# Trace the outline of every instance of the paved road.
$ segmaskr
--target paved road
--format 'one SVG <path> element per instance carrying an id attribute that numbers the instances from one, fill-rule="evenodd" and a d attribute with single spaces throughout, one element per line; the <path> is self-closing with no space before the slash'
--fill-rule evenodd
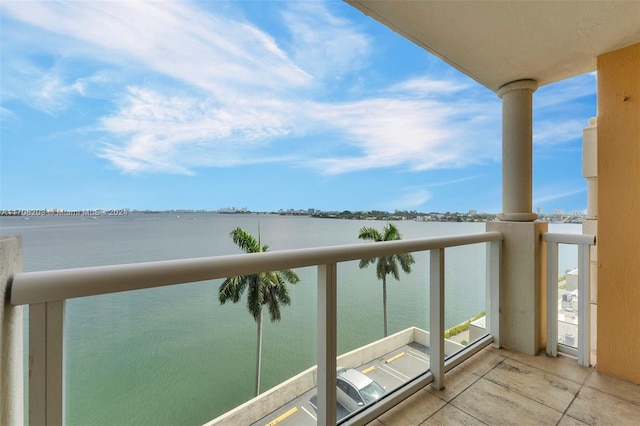
<path id="1" fill-rule="evenodd" d="M 385 388 L 388 392 L 400 386 L 419 374 L 430 368 L 428 348 L 416 343 L 411 343 L 356 368 L 358 370 L 366 374 Z M 255 423 L 254 426 L 276 425 L 316 425 L 317 418 L 316 411 L 316 389 L 313 388 L 294 400 Z M 337 412 L 337 418 L 340 419 L 350 413 L 338 403 Z"/>

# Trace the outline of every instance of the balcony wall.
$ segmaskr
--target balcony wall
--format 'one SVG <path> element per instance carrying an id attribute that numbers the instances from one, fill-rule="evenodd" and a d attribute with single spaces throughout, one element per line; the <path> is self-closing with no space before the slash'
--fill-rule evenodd
<path id="1" fill-rule="evenodd" d="M 640 305 L 640 224 L 640 138 L 640 43 L 635 45 L 599 56 L 597 61 L 598 81 L 598 125 L 597 129 L 598 147 L 598 327 L 597 338 L 598 344 L 597 369 L 636 383 L 640 383 Z"/>
<path id="2" fill-rule="evenodd" d="M 20 425 L 24 423 L 23 413 L 23 315 L 21 306 L 13 306 L 3 296 L 3 301 L 0 305 L 0 317 L 2 321 L 0 328 L 0 425 Z M 22 271 L 22 237 L 0 237 L 0 294 L 5 295 L 9 293 L 10 277 Z"/>
<path id="3" fill-rule="evenodd" d="M 602 371 L 640 384 L 640 327 L 640 263 L 637 258 L 640 251 L 640 227 L 638 223 L 640 208 L 640 71 L 640 43 L 598 57 L 598 261 L 598 369 Z"/>

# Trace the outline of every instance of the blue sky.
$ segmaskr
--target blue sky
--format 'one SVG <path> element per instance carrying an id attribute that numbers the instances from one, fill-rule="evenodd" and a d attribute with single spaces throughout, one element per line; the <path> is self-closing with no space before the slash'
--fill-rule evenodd
<path id="1" fill-rule="evenodd" d="M 501 211 L 501 102 L 495 94 L 343 2 L 302 1 L 164 2 L 84 1 L 56 2 L 4 1 L 0 4 L 1 94 L 1 209 L 61 208 L 66 209 L 126 208 L 135 209 L 215 209 L 234 206 L 261 212 L 284 209 L 358 210 Z M 581 175 L 582 130 L 596 113 L 596 77 L 593 73 L 539 88 L 534 97 L 534 209 L 575 211 L 586 209 L 586 184 Z"/>

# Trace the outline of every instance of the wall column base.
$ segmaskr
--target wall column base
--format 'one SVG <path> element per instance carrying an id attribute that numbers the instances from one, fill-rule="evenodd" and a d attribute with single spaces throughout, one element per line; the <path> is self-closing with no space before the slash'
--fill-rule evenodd
<path id="1" fill-rule="evenodd" d="M 504 236 L 502 253 L 500 293 L 500 345 L 512 351 L 535 355 L 546 346 L 546 286 L 544 280 L 546 276 L 546 257 L 540 235 L 548 231 L 548 222 L 514 222 L 496 221 L 487 223 L 486 230 L 502 232 Z"/>

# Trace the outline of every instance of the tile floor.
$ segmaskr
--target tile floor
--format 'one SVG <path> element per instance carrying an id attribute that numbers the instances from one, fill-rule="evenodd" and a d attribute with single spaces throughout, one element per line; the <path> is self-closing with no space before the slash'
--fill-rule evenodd
<path id="1" fill-rule="evenodd" d="M 445 389 L 437 392 L 429 385 L 371 423 L 370 426 L 409 425 L 557 425 L 561 426 L 586 425 L 640 425 L 640 386 L 619 380 L 591 369 L 578 366 L 574 360 L 567 358 L 552 358 L 545 355 L 529 356 L 488 347 L 445 375 Z"/>

